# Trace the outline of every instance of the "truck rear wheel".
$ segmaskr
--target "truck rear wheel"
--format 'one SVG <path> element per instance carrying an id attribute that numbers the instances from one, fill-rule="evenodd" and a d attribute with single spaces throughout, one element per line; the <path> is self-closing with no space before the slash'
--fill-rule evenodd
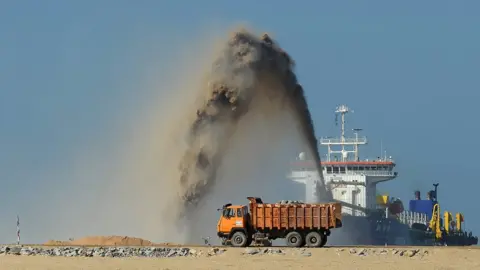
<path id="1" fill-rule="evenodd" d="M 295 231 L 288 233 L 286 237 L 286 242 L 287 246 L 294 247 L 298 247 L 302 246 L 303 242 L 302 235 L 299 233 Z"/>
<path id="2" fill-rule="evenodd" d="M 236 231 L 231 238 L 231 242 L 232 246 L 237 247 L 243 247 L 247 246 L 248 241 L 247 237 L 244 232 L 240 231 Z"/>
<path id="3" fill-rule="evenodd" d="M 312 231 L 306 235 L 305 241 L 307 246 L 310 247 L 321 247 L 323 242 L 325 238 L 326 240 L 326 236 L 319 233 L 315 231 Z"/>

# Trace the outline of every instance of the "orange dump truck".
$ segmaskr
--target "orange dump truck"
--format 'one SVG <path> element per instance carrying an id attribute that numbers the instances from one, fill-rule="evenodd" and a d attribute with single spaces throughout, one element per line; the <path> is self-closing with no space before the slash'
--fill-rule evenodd
<path id="1" fill-rule="evenodd" d="M 249 246 L 253 243 L 265 243 L 280 238 L 285 238 L 287 246 L 296 247 L 308 246 L 309 247 L 323 247 L 326 243 L 332 229 L 342 227 L 341 203 L 335 203 L 316 204 L 300 203 L 277 203 L 271 204 L 263 203 L 260 198 L 252 197 L 248 197 L 249 205 L 235 205 L 227 204 L 222 207 L 222 214 L 217 225 L 217 234 L 222 240 L 222 245 L 231 245 L 237 247 L 242 247 Z"/>

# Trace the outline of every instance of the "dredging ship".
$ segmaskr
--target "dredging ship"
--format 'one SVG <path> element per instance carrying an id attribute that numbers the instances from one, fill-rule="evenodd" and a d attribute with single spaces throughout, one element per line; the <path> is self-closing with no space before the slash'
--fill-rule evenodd
<path id="1" fill-rule="evenodd" d="M 394 171 L 396 164 L 391 156 L 378 157 L 374 159 L 360 159 L 358 146 L 367 145 L 367 136 L 359 136 L 360 129 L 353 129 L 354 136 L 346 137 L 345 130 L 345 117 L 351 110 L 345 105 L 341 105 L 336 108 L 336 121 L 340 115 L 341 125 L 341 132 L 340 137 L 323 137 L 319 139 L 319 145 L 327 148 L 326 159 L 322 160 L 322 169 L 326 188 L 331 191 L 334 200 L 342 203 L 343 225 L 344 237 L 334 240 L 335 244 L 372 245 L 440 245 L 463 246 L 478 245 L 478 238 L 463 228 L 464 218 L 463 214 L 444 211 L 443 216 L 440 210 L 440 202 L 437 198 L 438 184 L 433 184 L 433 189 L 427 192 L 426 198 L 422 200 L 420 191 L 415 191 L 406 211 L 403 203 L 400 199 L 386 195 L 377 194 L 377 184 L 393 180 L 398 176 L 398 172 Z M 294 163 L 288 176 L 291 180 L 305 185 L 305 201 L 315 201 L 314 190 L 314 183 L 319 180 L 319 176 L 314 163 L 302 151 Z"/>

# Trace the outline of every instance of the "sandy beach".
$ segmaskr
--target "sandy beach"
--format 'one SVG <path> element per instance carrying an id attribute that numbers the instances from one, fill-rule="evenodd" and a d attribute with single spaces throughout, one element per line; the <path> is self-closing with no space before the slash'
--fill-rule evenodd
<path id="1" fill-rule="evenodd" d="M 278 270 L 291 269 L 395 269 L 480 269 L 480 249 L 475 248 L 437 247 L 420 248 L 416 247 L 410 248 L 339 248 L 333 247 L 320 249 L 282 249 L 285 254 L 245 254 L 245 248 L 227 248 L 221 255 L 207 256 L 209 248 L 194 248 L 205 255 L 197 257 L 151 258 L 140 258 L 136 257 L 124 258 L 49 257 L 39 256 L 26 256 L 4 255 L 0 261 L 0 269 L 166 269 L 274 269 Z M 420 250 L 415 256 L 399 255 L 399 251 L 411 250 Z M 364 255 L 359 255 L 360 251 L 365 251 Z"/>

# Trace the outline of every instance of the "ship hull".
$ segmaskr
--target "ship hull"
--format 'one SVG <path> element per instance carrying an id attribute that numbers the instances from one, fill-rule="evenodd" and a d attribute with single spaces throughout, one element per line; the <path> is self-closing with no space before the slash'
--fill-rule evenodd
<path id="1" fill-rule="evenodd" d="M 442 245 L 453 246 L 469 246 L 478 244 L 478 238 L 472 236 L 465 233 L 461 233 L 445 236 L 444 240 L 436 242 L 434 233 L 426 230 L 413 229 L 409 226 L 400 222 L 395 218 L 389 218 L 377 216 L 368 216 L 370 217 L 344 215 L 342 228 L 337 229 L 331 236 L 329 240 L 329 245 L 399 245 L 422 246 Z"/>
<path id="2" fill-rule="evenodd" d="M 389 218 L 378 218 L 358 216 L 343 215 L 342 228 L 337 229 L 328 242 L 333 245 L 405 245 L 409 244 L 409 228 L 407 225 L 399 223 L 397 220 Z"/>

